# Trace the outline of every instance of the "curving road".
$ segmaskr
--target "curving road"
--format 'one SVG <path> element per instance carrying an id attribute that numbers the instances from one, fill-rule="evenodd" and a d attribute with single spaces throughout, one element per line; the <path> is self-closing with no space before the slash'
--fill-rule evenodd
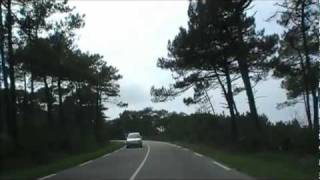
<path id="1" fill-rule="evenodd" d="M 110 154 L 107 154 L 97 159 L 83 163 L 77 166 L 39 179 L 76 179 L 90 180 L 117 179 L 126 179 L 130 180 L 141 179 L 239 179 L 248 180 L 252 178 L 227 167 L 222 164 L 200 154 L 195 153 L 188 149 L 172 144 L 163 142 L 151 141 L 144 141 L 144 148 L 135 148 L 129 149 L 123 148 Z"/>

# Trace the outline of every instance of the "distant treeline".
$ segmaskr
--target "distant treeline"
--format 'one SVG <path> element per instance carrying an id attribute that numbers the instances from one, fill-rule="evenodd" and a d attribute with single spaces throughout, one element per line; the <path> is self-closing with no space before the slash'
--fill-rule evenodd
<path id="1" fill-rule="evenodd" d="M 314 140 L 312 137 L 312 131 L 305 126 L 301 126 L 297 120 L 283 122 L 271 123 L 266 116 L 259 116 L 259 122 L 262 126 L 261 133 L 264 136 L 257 137 L 255 131 L 255 121 L 247 114 L 238 115 L 236 120 L 239 130 L 239 139 L 236 143 L 232 141 L 230 130 L 231 117 L 223 115 L 215 115 L 204 113 L 197 113 L 189 115 L 182 113 L 168 112 L 164 110 L 153 110 L 149 107 L 140 111 L 126 111 L 122 113 L 118 119 L 108 122 L 107 126 L 108 131 L 112 139 L 123 139 L 126 133 L 136 131 L 141 132 L 145 140 L 148 139 L 170 141 L 176 141 L 203 144 L 212 144 L 229 148 L 234 148 L 238 150 L 249 151 L 260 151 L 264 150 L 285 151 L 304 153 L 310 153 L 314 152 Z"/>

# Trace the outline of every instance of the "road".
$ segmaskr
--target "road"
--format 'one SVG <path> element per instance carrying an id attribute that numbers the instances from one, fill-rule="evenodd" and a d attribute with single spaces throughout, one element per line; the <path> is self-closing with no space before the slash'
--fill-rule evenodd
<path id="1" fill-rule="evenodd" d="M 130 180 L 147 179 L 239 179 L 248 180 L 253 178 L 229 168 L 222 164 L 202 155 L 185 148 L 172 144 L 164 142 L 150 141 L 144 141 L 144 148 L 129 148 L 131 149 L 122 148 L 112 153 L 103 156 L 94 160 L 86 162 L 75 167 L 41 178 L 41 180 L 46 179 L 55 180 L 63 179 L 92 180 L 115 179 L 126 179 Z"/>

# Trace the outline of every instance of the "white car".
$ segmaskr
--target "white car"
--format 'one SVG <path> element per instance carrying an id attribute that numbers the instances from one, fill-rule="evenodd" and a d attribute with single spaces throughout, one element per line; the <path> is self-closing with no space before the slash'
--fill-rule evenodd
<path id="1" fill-rule="evenodd" d="M 135 146 L 137 147 L 141 147 L 141 149 L 143 145 L 142 138 L 142 137 L 139 132 L 131 132 L 133 133 L 129 133 L 126 139 L 126 146 L 127 148 Z"/>

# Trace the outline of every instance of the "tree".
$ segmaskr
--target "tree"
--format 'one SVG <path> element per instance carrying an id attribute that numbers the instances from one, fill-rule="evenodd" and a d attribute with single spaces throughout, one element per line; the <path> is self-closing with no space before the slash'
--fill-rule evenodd
<path id="1" fill-rule="evenodd" d="M 9 88 L 8 77 L 8 73 L 6 65 L 5 54 L 4 48 L 5 38 L 4 33 L 5 35 L 5 30 L 3 20 L 3 15 L 2 17 L 3 12 L 2 5 L 2 1 L 0 4 L 0 47 L 1 65 L 1 70 L 4 87 L 4 97 L 0 99 L 2 100 L 2 99 L 4 100 L 0 102 L 1 103 L 9 105 L 10 104 L 9 95 Z M 6 106 L 1 106 L 1 111 L 2 116 L 1 119 L 6 120 L 8 117 L 9 119 L 10 112 L 10 108 L 9 108 Z M 1 120 L 1 127 L 4 125 Z M 3 130 L 3 128 L 0 129 Z"/>
<path id="2" fill-rule="evenodd" d="M 246 12 L 250 6 L 253 0 L 240 0 L 226 3 L 226 9 L 233 14 L 232 15 L 229 22 L 231 26 L 230 28 L 234 35 L 234 41 L 235 57 L 237 61 L 242 79 L 246 92 L 248 100 L 251 116 L 255 120 L 257 129 L 261 129 L 258 120 L 258 114 L 254 97 L 252 85 L 250 79 L 250 73 L 254 70 L 259 70 L 259 69 L 263 71 L 268 70 L 266 65 L 267 60 L 274 55 L 277 48 L 276 43 L 277 45 L 278 38 L 276 34 L 268 36 L 264 35 L 264 30 L 256 32 L 255 27 L 255 22 L 254 15 L 248 16 Z M 258 80 L 261 78 L 258 74 L 257 79 Z"/>
<path id="3" fill-rule="evenodd" d="M 98 141 L 104 143 L 108 140 L 105 132 L 106 127 L 105 102 L 114 103 L 123 107 L 128 105 L 118 100 L 120 89 L 118 82 L 122 77 L 116 68 L 107 64 L 101 55 L 82 52 L 75 43 L 76 37 L 75 30 L 84 26 L 84 16 L 73 12 L 74 8 L 70 8 L 65 1 L 47 0 L 43 1 L 33 0 L 22 1 L 18 0 L 0 2 L 0 40 L 1 70 L 0 99 L 1 120 L 5 119 L 6 123 L 0 123 L 7 126 L 0 130 L 8 130 L 10 141 L 4 152 L 12 152 L 11 145 L 15 145 L 15 150 L 23 149 L 27 154 L 44 160 L 48 151 L 75 151 L 96 146 Z M 34 144 L 34 139 L 39 137 L 39 141 Z M 1 18 L 6 13 L 6 19 Z M 60 17 L 52 18 L 54 14 Z"/>
<path id="4" fill-rule="evenodd" d="M 302 96 L 304 102 L 308 123 L 310 129 L 314 128 L 316 142 L 318 142 L 319 124 L 319 92 L 318 94 L 320 74 L 319 67 L 319 33 L 318 29 L 319 23 L 319 17 L 318 19 L 319 10 L 316 2 L 309 0 L 297 0 L 287 1 L 287 0 L 282 3 L 277 4 L 284 9 L 280 13 L 280 17 L 277 22 L 286 29 L 282 36 L 280 55 L 280 57 L 274 61 L 275 76 L 284 78 L 282 85 L 288 92 L 287 94 L 288 100 L 284 105 L 292 105 L 298 103 L 297 99 Z M 313 109 L 313 124 L 312 126 L 311 109 Z M 311 108 L 310 97 L 311 94 L 313 107 Z"/>
<path id="5" fill-rule="evenodd" d="M 59 109 L 58 113 L 61 130 L 61 132 L 65 132 L 65 120 L 62 106 L 63 96 L 63 91 L 64 81 L 67 77 L 63 64 L 64 64 L 74 47 L 74 39 L 75 35 L 74 30 L 84 26 L 83 16 L 77 13 L 73 13 L 74 8 L 70 8 L 67 4 L 67 1 L 61 1 L 51 0 L 43 1 L 32 0 L 21 3 L 19 11 L 15 17 L 16 21 L 20 28 L 19 31 L 19 39 L 20 51 L 26 51 L 20 55 L 19 62 L 25 70 L 25 74 L 30 74 L 31 89 L 30 98 L 30 106 L 33 108 L 29 108 L 31 116 L 34 109 L 34 82 L 40 80 L 44 83 L 48 102 L 47 104 L 48 108 L 48 118 L 52 119 L 51 114 L 52 104 L 55 100 L 54 94 L 55 86 L 54 84 L 51 88 L 47 81 L 57 82 L 57 89 Z M 53 58 L 48 58 L 48 63 L 52 66 L 44 68 L 46 69 L 41 72 L 47 72 L 47 75 L 42 77 L 39 79 L 39 68 L 47 64 L 42 62 L 47 60 L 44 55 L 40 61 L 38 57 L 34 57 L 27 52 L 29 47 L 36 47 L 44 38 L 48 45 L 43 48 L 51 48 L 52 54 L 54 54 Z M 55 14 L 59 14 L 63 17 L 54 21 L 49 19 Z M 34 56 L 41 54 L 34 51 Z M 64 88 L 64 93 L 66 93 L 66 88 Z M 38 60 L 34 60 L 34 58 L 38 58 Z M 28 109 L 24 108 L 24 112 Z"/>
<path id="6" fill-rule="evenodd" d="M 249 4 L 240 4 L 245 2 L 231 1 L 209 1 L 205 3 L 198 1 L 196 2 L 190 2 L 188 14 L 189 18 L 188 30 L 181 28 L 179 33 L 175 38 L 173 42 L 169 42 L 168 48 L 169 52 L 168 58 L 160 58 L 158 62 L 158 66 L 164 69 L 168 69 L 177 73 L 176 82 L 170 90 L 152 88 L 152 93 L 155 97 L 162 98 L 170 95 L 174 96 L 197 84 L 201 84 L 201 82 L 209 83 L 210 86 L 220 85 L 226 100 L 232 119 L 232 128 L 231 132 L 234 142 L 237 138 L 237 130 L 236 126 L 235 115 L 238 114 L 236 109 L 232 85 L 232 81 L 238 78 L 239 72 L 243 80 L 248 97 L 249 103 L 250 111 L 258 129 L 260 128 L 257 115 L 253 93 L 249 76 L 249 72 L 252 72 L 255 82 L 261 80 L 268 70 L 264 66 L 269 58 L 275 53 L 278 37 L 274 35 L 265 36 L 263 30 L 256 32 L 253 17 L 246 17 L 245 10 Z M 175 93 L 174 89 L 183 89 Z M 240 6 L 243 8 L 241 12 L 238 12 Z M 239 47 L 246 47 L 243 49 L 238 51 Z M 239 17 L 241 21 L 239 26 Z M 237 33 L 240 29 L 241 33 Z"/>
<path id="7" fill-rule="evenodd" d="M 113 97 L 119 96 L 119 85 L 115 82 L 122 78 L 122 76 L 118 74 L 118 70 L 114 67 L 112 66 L 108 66 L 106 62 L 102 61 L 103 56 L 95 56 L 97 57 L 96 68 L 95 70 L 93 86 L 95 90 L 96 94 L 96 116 L 94 124 L 96 134 L 96 138 L 98 142 L 102 142 L 103 139 L 101 137 L 102 130 L 101 127 L 103 127 L 103 116 L 102 112 L 104 109 L 102 102 L 102 101 L 105 97 L 107 100 Z"/>
<path id="8" fill-rule="evenodd" d="M 15 147 L 16 148 L 18 147 L 17 122 L 17 110 L 16 99 L 15 70 L 14 68 L 15 64 L 15 60 L 13 56 L 13 42 L 12 29 L 14 24 L 12 10 L 12 1 L 8 0 L 6 5 L 7 9 L 6 20 L 7 40 L 7 61 L 9 65 L 9 70 L 8 68 L 10 83 L 10 100 L 8 105 L 10 112 L 9 116 L 7 117 L 7 121 L 8 131 Z"/>
<path id="9" fill-rule="evenodd" d="M 65 26 L 70 21 L 67 17 L 69 16 L 73 16 L 72 11 L 73 9 L 68 6 L 66 1 L 59 2 L 55 0 L 37 1 L 39 0 L 30 0 L 28 1 L 24 1 L 21 6 L 19 13 L 19 19 L 16 15 L 17 22 L 20 27 L 20 38 L 25 42 L 29 42 L 37 39 L 41 33 L 45 32 L 56 31 L 54 25 L 62 28 L 64 24 Z M 69 15 L 64 19 L 66 20 L 61 20 L 57 22 L 56 21 L 52 22 L 48 22 L 48 19 L 57 13 L 64 14 L 68 13 Z M 34 82 L 32 67 L 32 61 L 30 61 L 31 73 L 31 79 L 30 77 L 31 85 L 31 96 L 34 91 L 34 85 L 33 80 Z"/>

